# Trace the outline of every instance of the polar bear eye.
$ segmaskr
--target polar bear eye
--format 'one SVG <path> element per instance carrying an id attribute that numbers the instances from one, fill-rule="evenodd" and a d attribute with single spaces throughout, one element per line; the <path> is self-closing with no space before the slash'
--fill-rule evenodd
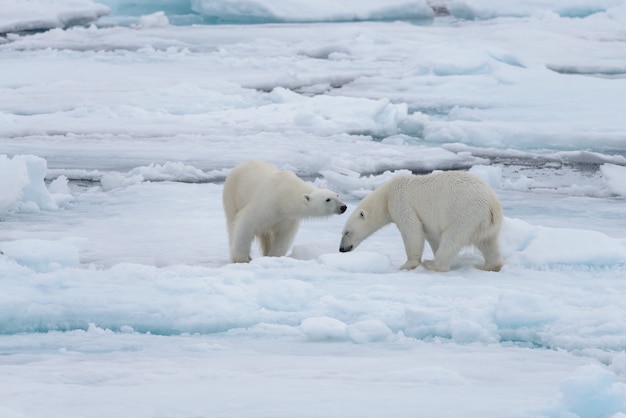
<path id="1" fill-rule="evenodd" d="M 332 199 L 328 198 L 327 197 L 326 202 L 330 202 L 331 200 Z"/>
<path id="2" fill-rule="evenodd" d="M 350 236 L 350 231 L 345 231 L 343 235 L 347 237 L 349 234 Z"/>

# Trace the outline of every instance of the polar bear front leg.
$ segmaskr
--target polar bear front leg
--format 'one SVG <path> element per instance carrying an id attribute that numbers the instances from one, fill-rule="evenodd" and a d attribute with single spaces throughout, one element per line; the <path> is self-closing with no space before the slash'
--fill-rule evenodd
<path id="1" fill-rule="evenodd" d="M 425 242 L 425 236 L 422 224 L 416 216 L 405 219 L 396 224 L 401 234 L 405 248 L 407 260 L 399 269 L 410 270 L 414 269 L 420 265 Z"/>

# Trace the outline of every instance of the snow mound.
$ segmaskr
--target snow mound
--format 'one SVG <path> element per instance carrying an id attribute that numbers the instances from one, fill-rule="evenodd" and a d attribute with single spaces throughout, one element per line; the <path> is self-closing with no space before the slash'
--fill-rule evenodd
<path id="1" fill-rule="evenodd" d="M 58 240 L 50 241 L 35 239 L 29 239 L 6 242 L 2 243 L 1 249 L 5 256 L 12 259 L 20 265 L 27 267 L 37 272 L 49 272 L 65 268 L 69 268 L 78 266 L 80 262 L 79 252 L 86 245 L 86 239 L 75 237 L 69 237 Z"/>
<path id="2" fill-rule="evenodd" d="M 602 174 L 606 183 L 607 187 L 611 193 L 621 196 L 626 196 L 626 167 L 612 164 L 603 164 L 600 168 Z"/>
<path id="3" fill-rule="evenodd" d="M 169 19 L 163 11 L 159 11 L 148 15 L 141 16 L 135 26 L 137 28 L 141 29 L 165 27 L 170 24 Z"/>
<path id="4" fill-rule="evenodd" d="M 448 3 L 448 10 L 450 14 L 458 18 L 467 19 L 490 19 L 500 17 L 522 17 L 542 14 L 555 14 L 562 17 L 571 18 L 583 18 L 601 12 L 610 11 L 615 2 L 608 1 L 586 2 L 563 0 L 548 2 L 515 2 L 492 0 L 454 0 Z"/>
<path id="5" fill-rule="evenodd" d="M 119 188 L 141 183 L 145 181 L 171 181 L 189 183 L 197 183 L 206 182 L 219 179 L 226 176 L 226 170 L 216 170 L 206 173 L 195 167 L 179 162 L 167 162 L 163 164 L 157 164 L 153 163 L 146 166 L 137 167 L 126 173 L 115 172 L 103 174 L 100 180 L 103 190 L 108 191 Z"/>
<path id="6" fill-rule="evenodd" d="M 562 266 L 577 266 L 585 268 L 626 265 L 626 241 L 611 237 L 598 231 L 564 228 L 555 228 L 533 225 L 519 219 L 505 218 L 504 224 L 501 235 L 501 246 L 506 259 L 505 263 L 522 265 L 532 268 L 550 268 Z"/>
<path id="7" fill-rule="evenodd" d="M 382 321 L 373 319 L 365 320 L 349 325 L 339 320 L 329 317 L 313 317 L 304 319 L 300 327 L 300 331 L 311 341 L 351 341 L 358 344 L 363 344 L 375 342 L 383 342 L 389 340 L 394 334 Z"/>
<path id="8" fill-rule="evenodd" d="M 494 166 L 477 165 L 470 168 L 469 172 L 481 178 L 494 189 L 502 189 L 502 170 L 500 167 Z"/>
<path id="9" fill-rule="evenodd" d="M 358 251 L 347 253 L 325 254 L 317 258 L 321 264 L 329 268 L 339 270 L 344 272 L 359 273 L 386 273 L 390 271 L 391 267 L 391 263 L 389 257 L 383 254 L 365 251 Z"/>
<path id="10" fill-rule="evenodd" d="M 363 197 L 396 175 L 403 174 L 408 174 L 412 173 L 408 170 L 386 171 L 381 174 L 374 174 L 367 176 L 362 176 L 358 172 L 347 169 L 341 169 L 339 170 L 322 170 L 320 174 L 324 175 L 325 186 L 341 193 L 346 193 L 356 197 Z"/>
<path id="11" fill-rule="evenodd" d="M 327 0 L 312 2 L 305 0 L 284 0 L 280 1 L 264 0 L 192 0 L 192 9 L 209 21 L 220 23 L 225 22 L 251 23 L 274 22 L 308 22 L 331 21 L 397 20 L 433 18 L 434 13 L 426 0 L 390 0 L 383 2 L 376 0 L 351 0 L 340 2 L 335 2 Z"/>
<path id="12" fill-rule="evenodd" d="M 585 418 L 590 417 L 623 417 L 626 412 L 626 384 L 615 382 L 615 375 L 609 371 L 597 365 L 586 365 L 577 369 L 574 375 L 564 380 L 561 385 L 562 398 L 560 407 L 548 416 L 557 417 Z"/>
<path id="13" fill-rule="evenodd" d="M 600 266 L 614 264 L 624 264 L 626 260 L 626 248 L 620 240 L 607 236 L 599 232 L 559 228 L 537 227 L 535 236 L 531 243 L 521 253 L 521 260 L 530 264 L 546 266 L 563 264 L 572 265 Z"/>
<path id="14" fill-rule="evenodd" d="M 348 337 L 353 341 L 360 344 L 375 342 L 383 342 L 389 340 L 393 334 L 391 330 L 382 321 L 374 319 L 367 320 L 364 320 L 348 326 L 347 331 Z"/>
<path id="15" fill-rule="evenodd" d="M 67 178 L 61 176 L 52 182 L 49 190 L 46 186 L 44 180 L 47 169 L 47 162 L 42 158 L 30 155 L 20 155 L 9 158 L 5 155 L 0 155 L 0 215 L 6 212 L 35 212 L 41 210 L 55 210 L 59 208 L 59 204 L 72 200 L 71 193 L 67 184 Z"/>
<path id="16" fill-rule="evenodd" d="M 2 0 L 2 13 L 0 13 L 0 34 L 25 31 L 46 30 L 56 28 L 64 28 L 76 25 L 84 25 L 95 21 L 111 12 L 108 7 L 90 0 L 65 0 L 61 1 L 45 0 Z"/>
<path id="17" fill-rule="evenodd" d="M 313 287 L 311 284 L 298 280 L 265 280 L 258 286 L 257 295 L 257 303 L 265 309 L 276 311 L 288 311 L 297 312 L 308 304 L 312 297 Z"/>
<path id="18" fill-rule="evenodd" d="M 302 321 L 300 329 L 307 337 L 310 341 L 341 341 L 347 339 L 347 325 L 343 322 L 333 318 L 327 317 L 317 317 L 313 318 L 308 318 Z"/>

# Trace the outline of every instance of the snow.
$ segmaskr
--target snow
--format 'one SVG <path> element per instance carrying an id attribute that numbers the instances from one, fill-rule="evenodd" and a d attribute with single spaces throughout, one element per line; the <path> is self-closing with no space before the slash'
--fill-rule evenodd
<path id="1" fill-rule="evenodd" d="M 89 0 L 64 0 L 60 2 L 52 0 L 3 0 L 2 9 L 0 16 L 0 35 L 13 32 L 46 30 L 54 28 L 63 28 L 78 25 L 82 25 L 93 22 L 110 13 L 110 9 L 102 4 Z"/>
<path id="2" fill-rule="evenodd" d="M 264 21 L 268 22 L 279 21 L 291 21 L 306 22 L 331 20 L 332 21 L 346 21 L 384 19 L 422 19 L 432 17 L 434 13 L 425 1 L 392 0 L 382 3 L 376 0 L 351 0 L 338 3 L 326 0 L 321 1 L 313 4 L 302 0 L 288 0 L 277 2 L 258 0 L 253 2 L 232 0 L 213 1 L 209 0 L 192 0 L 192 9 L 207 18 L 219 21 L 234 21 L 253 22 Z"/>
<path id="3" fill-rule="evenodd" d="M 626 171 L 624 31 L 625 1 L 366 1 L 354 2 L 155 0 L 78 1 L 10 0 L 0 17 L 0 192 L 0 417 L 336 416 L 523 417 L 626 417 L 626 223 L 624 219 Z M 336 190 L 352 210 L 363 197 L 397 173 L 466 169 L 487 181 L 502 200 L 505 218 L 500 244 L 506 263 L 499 274 L 476 270 L 482 256 L 474 249 L 465 249 L 448 273 L 398 270 L 406 258 L 400 234 L 394 226 L 383 228 L 350 253 L 337 252 L 345 215 L 303 222 L 289 255 L 266 259 L 255 246 L 251 264 L 227 264 L 227 237 L 221 199 L 223 181 L 234 166 L 246 158 L 259 158 L 295 171 L 311 184 Z"/>
<path id="4" fill-rule="evenodd" d="M 626 387 L 623 383 L 614 383 L 614 376 L 610 373 L 596 366 L 589 365 L 578 369 L 574 376 L 562 382 L 563 402 L 566 411 L 570 412 L 575 416 L 614 416 L 624 410 L 626 403 Z"/>
<path id="5" fill-rule="evenodd" d="M 626 169 L 625 167 L 607 163 L 600 166 L 600 169 L 606 182 L 608 189 L 614 194 L 622 196 L 626 196 Z"/>
<path id="6" fill-rule="evenodd" d="M 59 208 L 58 203 L 64 198 L 54 199 L 60 195 L 70 195 L 69 191 L 63 184 L 65 180 L 61 176 L 50 185 L 52 193 L 47 189 L 44 180 L 48 166 L 44 159 L 31 155 L 21 155 L 9 158 L 5 155 L 0 155 L 0 214 L 6 211 L 25 211 L 54 210 Z"/>
<path id="7" fill-rule="evenodd" d="M 320 263 L 334 269 L 356 273 L 384 273 L 389 272 L 390 268 L 389 260 L 387 256 L 372 252 L 361 252 L 347 255 L 339 254 L 324 254 L 318 258 Z"/>

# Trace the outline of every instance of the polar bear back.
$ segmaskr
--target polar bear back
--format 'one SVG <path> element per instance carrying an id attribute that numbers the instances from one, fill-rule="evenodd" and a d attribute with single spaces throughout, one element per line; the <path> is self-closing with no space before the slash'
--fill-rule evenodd
<path id="1" fill-rule="evenodd" d="M 293 172 L 285 170 L 281 171 L 271 164 L 258 160 L 249 160 L 235 168 L 228 176 L 224 186 L 224 203 L 227 215 L 229 214 L 228 204 L 235 204 L 229 211 L 234 215 L 240 211 L 252 202 L 259 205 L 265 202 L 274 206 L 283 208 L 291 202 L 299 202 L 302 195 L 313 191 L 314 187 L 308 184 L 296 176 Z M 278 205 L 264 198 L 268 194 L 281 197 L 282 204 Z"/>
<path id="2" fill-rule="evenodd" d="M 417 213 L 423 224 L 428 226 L 429 232 L 438 235 L 451 226 L 464 225 L 482 230 L 493 225 L 498 226 L 502 223 L 502 209 L 495 192 L 481 179 L 469 173 L 457 171 L 450 171 L 424 175 L 403 175 L 395 177 L 389 184 L 389 200 L 390 208 L 395 206 L 409 204 Z"/>

